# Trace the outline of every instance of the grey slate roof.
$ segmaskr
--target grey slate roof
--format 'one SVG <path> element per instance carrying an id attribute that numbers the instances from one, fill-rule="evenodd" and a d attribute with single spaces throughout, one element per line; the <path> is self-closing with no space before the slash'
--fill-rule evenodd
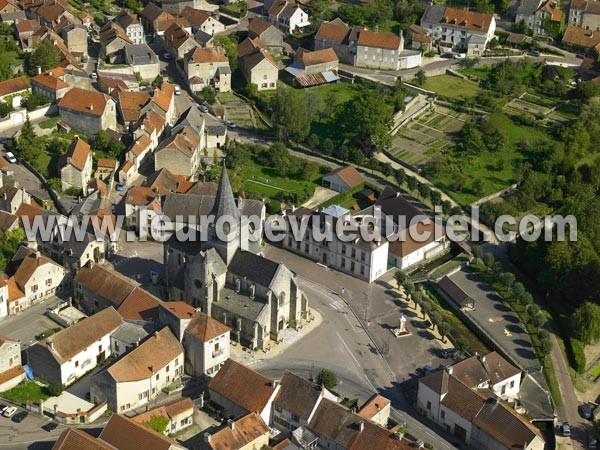
<path id="1" fill-rule="evenodd" d="M 279 268 L 280 264 L 264 257 L 247 251 L 238 250 L 229 264 L 228 270 L 233 274 L 252 281 L 264 287 L 269 287 Z"/>
<path id="2" fill-rule="evenodd" d="M 229 180 L 226 167 L 223 167 L 216 198 L 211 213 L 217 218 L 225 216 L 238 222 L 240 218 L 240 213 L 236 204 L 235 201 Z"/>
<path id="3" fill-rule="evenodd" d="M 205 121 L 204 117 L 200 113 L 196 107 L 192 106 L 183 112 L 170 132 L 171 136 L 176 135 L 182 128 L 186 126 L 193 130 L 199 138 L 200 137 L 202 126 Z"/>
<path id="4" fill-rule="evenodd" d="M 129 44 L 124 47 L 126 62 L 132 65 L 146 65 L 155 64 L 159 62 L 158 57 L 150 47 L 146 44 Z"/>
<path id="5" fill-rule="evenodd" d="M 517 14 L 520 14 L 528 16 L 533 15 L 535 11 L 540 7 L 541 1 L 539 0 L 522 0 L 520 5 L 517 9 Z"/>
<path id="6" fill-rule="evenodd" d="M 210 136 L 221 136 L 225 134 L 226 134 L 227 129 L 225 125 L 221 124 L 216 124 L 214 125 L 206 125 L 205 128 L 206 133 Z"/>
<path id="7" fill-rule="evenodd" d="M 112 335 L 113 338 L 122 342 L 130 344 L 137 344 L 141 340 L 148 336 L 149 332 L 140 325 L 135 324 L 127 322 L 124 322 Z"/>
<path id="8" fill-rule="evenodd" d="M 216 304 L 220 307 L 226 310 L 251 321 L 257 321 L 262 312 L 268 307 L 267 303 L 262 302 L 256 299 L 250 299 L 250 297 L 245 295 L 236 293 L 233 289 L 225 288 L 222 291 Z"/>
<path id="9" fill-rule="evenodd" d="M 427 7 L 427 8 L 421 19 L 421 24 L 426 23 L 440 23 L 444 16 L 446 8 L 444 5 L 431 5 Z"/>

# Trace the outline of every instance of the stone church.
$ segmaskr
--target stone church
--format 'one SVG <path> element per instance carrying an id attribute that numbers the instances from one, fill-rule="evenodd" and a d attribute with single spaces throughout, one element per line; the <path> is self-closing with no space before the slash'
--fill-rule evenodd
<path id="1" fill-rule="evenodd" d="M 182 242 L 174 235 L 165 243 L 164 262 L 165 271 L 164 278 L 170 300 L 183 300 L 232 328 L 231 338 L 252 349 L 268 349 L 270 342 L 281 340 L 281 332 L 287 328 L 299 329 L 309 316 L 308 301 L 296 282 L 294 275 L 284 264 L 273 261 L 250 251 L 240 249 L 240 225 L 231 224 L 228 230 L 229 237 L 226 242 L 217 238 L 215 230 L 209 227 L 206 242 Z M 207 209 L 206 204 L 212 203 L 209 213 L 215 216 L 215 223 L 219 217 L 226 216 L 233 218 L 236 224 L 240 224 L 240 218 L 250 210 L 257 210 L 255 203 L 260 203 L 264 215 L 264 205 L 259 201 L 242 199 L 236 204 L 225 167 L 218 186 L 216 197 L 203 196 L 201 209 Z"/>

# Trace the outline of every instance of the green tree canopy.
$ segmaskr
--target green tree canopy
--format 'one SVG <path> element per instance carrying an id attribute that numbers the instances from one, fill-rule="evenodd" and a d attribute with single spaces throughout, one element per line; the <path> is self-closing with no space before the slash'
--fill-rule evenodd
<path id="1" fill-rule="evenodd" d="M 272 112 L 271 119 L 274 131 L 279 140 L 300 142 L 304 141 L 310 132 L 311 117 L 305 95 L 304 91 L 287 88 L 279 88 L 271 101 L 271 106 Z"/>
<path id="2" fill-rule="evenodd" d="M 325 388 L 330 390 L 334 388 L 337 384 L 337 378 L 333 371 L 323 368 L 319 373 L 316 380 L 317 384 L 325 386 Z"/>
<path id="3" fill-rule="evenodd" d="M 27 73 L 31 76 L 35 76 L 38 72 L 38 67 L 40 67 L 42 71 L 46 71 L 55 67 L 60 63 L 60 57 L 58 51 L 49 39 L 44 39 L 39 42 L 33 52 L 28 55 L 27 64 Z"/>
<path id="4" fill-rule="evenodd" d="M 214 37 L 214 41 L 215 45 L 220 45 L 224 47 L 227 56 L 228 56 L 230 68 L 232 72 L 236 71 L 238 67 L 238 61 L 237 42 L 229 35 L 220 35 Z"/>
<path id="5" fill-rule="evenodd" d="M 572 318 L 572 329 L 573 335 L 579 339 L 584 345 L 595 344 L 600 340 L 600 306 L 594 303 L 589 302 L 585 302 L 582 306 L 578 308 Z"/>

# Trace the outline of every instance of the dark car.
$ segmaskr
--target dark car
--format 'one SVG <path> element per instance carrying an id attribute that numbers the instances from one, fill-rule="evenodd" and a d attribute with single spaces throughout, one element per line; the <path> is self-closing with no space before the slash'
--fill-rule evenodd
<path id="1" fill-rule="evenodd" d="M 52 422 L 46 424 L 41 427 L 42 429 L 48 432 L 50 432 L 56 429 L 58 426 L 56 423 Z"/>
<path id="2" fill-rule="evenodd" d="M 590 407 L 587 403 L 582 403 L 584 404 L 581 404 L 579 409 L 580 409 L 581 416 L 586 419 L 592 419 L 593 415 L 592 411 Z"/>
<path id="3" fill-rule="evenodd" d="M 4 145 L 7 144 L 8 140 L 8 138 L 7 137 L 4 137 L 0 138 L 0 144 Z"/>
<path id="4" fill-rule="evenodd" d="M 442 349 L 440 353 L 443 358 L 449 358 L 453 357 L 458 354 L 458 350 L 454 348 L 448 348 L 446 349 Z"/>
<path id="5" fill-rule="evenodd" d="M 567 423 L 569 422 L 564 422 L 559 428 L 562 435 L 563 436 L 567 437 L 571 436 L 571 429 L 569 424 Z"/>
<path id="6" fill-rule="evenodd" d="M 16 423 L 21 423 L 28 415 L 28 413 L 24 411 L 20 411 L 22 412 L 19 412 L 12 417 L 12 421 Z"/>

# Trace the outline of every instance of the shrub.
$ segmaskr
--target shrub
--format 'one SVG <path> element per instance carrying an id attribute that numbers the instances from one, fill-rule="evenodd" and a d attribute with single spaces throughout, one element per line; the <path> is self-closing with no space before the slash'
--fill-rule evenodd
<path id="1" fill-rule="evenodd" d="M 337 378 L 335 374 L 331 370 L 327 369 L 322 369 L 318 375 L 316 381 L 317 384 L 322 385 L 326 388 L 332 390 L 337 384 Z"/>
<path id="2" fill-rule="evenodd" d="M 276 214 L 280 212 L 281 212 L 281 204 L 279 201 L 275 200 L 271 200 L 267 203 L 266 208 L 266 210 L 268 214 Z"/>
<path id="3" fill-rule="evenodd" d="M 576 339 L 570 339 L 570 344 L 572 356 L 572 363 L 575 370 L 580 374 L 584 373 L 586 366 L 586 359 L 582 342 Z"/>
<path id="4" fill-rule="evenodd" d="M 53 397 L 55 397 L 61 395 L 64 390 L 65 386 L 62 384 L 58 382 L 52 382 L 47 386 L 46 390 L 49 395 Z"/>

